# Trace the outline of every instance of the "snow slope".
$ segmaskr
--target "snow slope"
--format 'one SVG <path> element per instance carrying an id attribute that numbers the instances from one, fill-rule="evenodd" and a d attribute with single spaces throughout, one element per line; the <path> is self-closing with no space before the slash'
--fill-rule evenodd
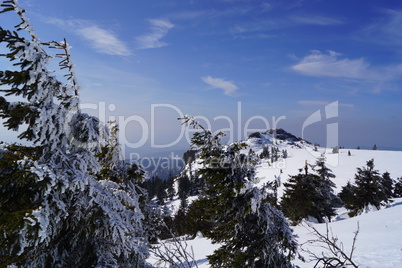
<path id="1" fill-rule="evenodd" d="M 356 242 L 353 260 L 361 267 L 381 268 L 394 267 L 402 267 L 402 199 L 397 199 L 392 207 L 378 211 L 372 212 L 345 220 L 333 222 L 328 224 L 329 228 L 344 246 L 344 252 L 349 254 L 352 244 L 354 234 L 359 224 L 359 231 Z M 298 241 L 301 244 L 310 239 L 314 239 L 311 233 L 311 229 L 300 225 L 294 228 L 294 232 L 299 236 Z M 326 250 L 309 244 L 305 249 L 309 249 L 319 255 Z M 314 224 L 313 226 L 323 235 L 326 231 L 326 224 Z M 315 262 L 305 263 L 297 260 L 293 262 L 301 267 L 313 267 Z M 302 255 L 308 260 L 309 254 L 301 252 Z"/>
<path id="2" fill-rule="evenodd" d="M 345 184 L 349 181 L 354 181 L 354 177 L 357 168 L 365 166 L 368 160 L 374 159 L 375 169 L 379 170 L 382 175 L 385 172 L 390 172 L 391 178 L 395 179 L 402 176 L 402 151 L 396 151 L 367 150 L 347 149 L 340 149 L 338 154 L 332 153 L 332 148 L 317 148 L 317 151 L 314 151 L 314 146 L 305 142 L 301 141 L 296 142 L 292 145 L 285 141 L 275 140 L 276 146 L 281 150 L 287 150 L 288 156 L 286 159 L 282 158 L 271 164 L 269 160 L 263 159 L 257 167 L 257 176 L 260 180 L 257 185 L 262 185 L 268 181 L 272 181 L 279 177 L 282 183 L 286 181 L 290 175 L 295 175 L 299 173 L 299 169 L 303 168 L 306 162 L 313 165 L 319 155 L 324 154 L 326 158 L 326 164 L 337 177 L 333 180 L 337 187 L 334 192 L 338 193 Z M 262 147 L 261 140 L 253 138 L 246 141 L 249 147 L 259 155 L 262 151 Z M 283 187 L 279 187 L 278 192 L 280 197 L 283 192 Z M 268 140 L 272 141 L 274 137 L 269 137 Z M 351 156 L 347 155 L 350 150 Z"/>
<path id="3" fill-rule="evenodd" d="M 359 223 L 359 231 L 355 246 L 356 248 L 352 258 L 360 267 L 381 268 L 397 268 L 402 267 L 402 199 L 397 199 L 392 207 L 378 211 L 372 212 L 345 220 L 328 223 L 329 228 L 332 232 L 339 240 L 339 244 L 342 243 L 346 253 L 350 252 L 354 235 Z M 205 268 L 209 266 L 206 256 L 212 254 L 215 249 L 220 247 L 216 244 L 212 244 L 209 239 L 196 237 L 195 239 L 186 241 L 188 251 L 193 250 L 196 262 L 199 268 Z M 311 235 L 311 230 L 304 225 L 294 226 L 294 232 L 298 237 L 297 241 L 301 244 L 315 237 Z M 302 268 L 307 268 L 314 267 L 315 263 L 310 261 L 308 253 L 300 251 L 300 254 L 306 259 L 306 263 L 297 259 L 292 262 Z M 304 249 L 309 249 L 319 255 L 326 250 L 310 244 L 308 247 L 303 246 Z M 312 224 L 319 232 L 324 234 L 326 231 L 326 224 Z M 154 265 L 158 261 L 153 255 L 147 260 Z"/>
<path id="4" fill-rule="evenodd" d="M 337 187 L 334 192 L 338 193 L 348 181 L 354 181 L 356 168 L 366 166 L 367 160 L 374 159 L 375 169 L 382 173 L 389 172 L 393 180 L 402 176 L 402 151 L 365 150 L 349 149 L 340 149 L 338 154 L 333 154 L 331 148 L 317 148 L 318 152 L 314 151 L 314 146 L 304 141 L 288 139 L 278 140 L 274 135 L 266 133 L 254 138 L 250 138 L 245 142 L 248 146 L 243 152 L 248 152 L 251 148 L 258 156 L 262 151 L 263 145 L 276 146 L 280 151 L 285 150 L 289 153 L 287 158 L 281 158 L 276 162 L 270 164 L 270 160 L 263 159 L 257 167 L 258 186 L 270 181 L 278 180 L 282 183 L 278 190 L 279 198 L 283 193 L 283 182 L 286 182 L 290 175 L 297 175 L 300 168 L 304 167 L 305 163 L 314 164 L 317 158 L 324 152 L 327 161 L 327 165 L 336 176 L 333 180 Z M 350 249 L 355 231 L 356 231 L 358 222 L 360 227 L 353 259 L 362 267 L 402 267 L 402 199 L 397 199 L 390 207 L 379 211 L 374 211 L 352 218 L 348 218 L 346 209 L 338 210 L 339 215 L 334 222 L 327 224 L 333 233 L 343 243 L 346 253 Z M 192 247 L 199 267 L 209 267 L 206 256 L 213 253 L 220 245 L 212 244 L 207 238 L 197 238 L 186 242 Z M 304 226 L 294 226 L 294 232 L 298 237 L 298 243 L 302 244 L 311 238 L 310 231 Z M 326 228 L 325 224 L 310 223 L 319 231 L 325 233 Z M 314 263 L 304 263 L 299 260 L 295 260 L 295 264 L 301 267 L 313 267 Z M 316 253 L 321 253 L 322 249 L 310 245 L 309 249 Z M 309 260 L 308 254 L 300 252 L 305 259 Z M 350 150 L 351 156 L 347 155 Z"/>

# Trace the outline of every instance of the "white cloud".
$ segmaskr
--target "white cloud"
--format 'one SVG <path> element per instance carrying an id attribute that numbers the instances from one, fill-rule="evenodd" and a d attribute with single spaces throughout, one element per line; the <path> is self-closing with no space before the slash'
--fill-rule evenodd
<path id="1" fill-rule="evenodd" d="M 132 54 L 128 47 L 111 32 L 101 28 L 95 24 L 91 26 L 85 27 L 78 30 L 77 32 L 83 39 L 87 40 L 90 44 L 97 52 L 112 55 L 128 56 Z"/>
<path id="2" fill-rule="evenodd" d="M 319 26 L 335 25 L 342 24 L 343 22 L 341 20 L 333 18 L 320 16 L 294 16 L 290 18 L 297 23 L 308 25 L 321 25 Z"/>
<path id="3" fill-rule="evenodd" d="M 138 49 L 142 49 L 157 48 L 165 46 L 169 45 L 165 42 L 161 41 L 162 38 L 166 36 L 169 30 L 175 26 L 167 20 L 161 19 L 150 19 L 149 21 L 151 25 L 151 33 L 137 37 L 136 39 L 138 43 Z"/>
<path id="4" fill-rule="evenodd" d="M 341 54 L 330 50 L 328 54 L 324 54 L 319 51 L 315 50 L 311 52 L 311 54 L 305 57 L 298 63 L 290 68 L 304 75 L 322 77 L 330 77 L 345 78 L 378 81 L 384 81 L 393 79 L 396 74 L 395 70 L 399 70 L 399 66 L 380 68 L 374 68 L 362 58 L 356 59 L 350 59 L 346 58 L 342 59 L 337 59 Z"/>
<path id="5" fill-rule="evenodd" d="M 214 88 L 222 89 L 224 92 L 224 94 L 229 96 L 234 94 L 237 91 L 238 87 L 232 82 L 234 81 L 227 81 L 221 78 L 215 78 L 210 76 L 206 76 L 201 78 L 203 81 Z"/>
<path id="6" fill-rule="evenodd" d="M 329 101 L 325 101 L 307 100 L 299 100 L 297 103 L 303 106 L 325 106 L 333 102 Z M 342 107 L 353 108 L 354 108 L 354 106 L 353 104 L 341 103 L 338 102 L 338 106 Z"/>
<path id="7" fill-rule="evenodd" d="M 76 34 L 88 42 L 90 46 L 98 52 L 104 54 L 124 56 L 128 56 L 132 55 L 132 53 L 125 43 L 118 38 L 113 32 L 105 29 L 101 27 L 93 22 L 85 20 L 64 20 L 53 18 L 48 20 L 48 22 L 64 28 Z"/>
<path id="8" fill-rule="evenodd" d="M 391 10 L 387 9 L 381 10 L 386 16 L 382 18 L 364 29 L 363 33 L 365 36 L 367 41 L 372 42 L 380 43 L 385 45 L 388 47 L 391 45 L 398 46 L 398 51 L 400 46 L 402 43 L 402 10 Z M 377 38 L 373 38 L 374 35 Z"/>

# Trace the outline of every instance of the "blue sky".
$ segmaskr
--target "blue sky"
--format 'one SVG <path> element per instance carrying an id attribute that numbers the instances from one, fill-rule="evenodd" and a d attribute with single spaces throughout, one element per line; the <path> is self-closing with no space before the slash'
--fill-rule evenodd
<path id="1" fill-rule="evenodd" d="M 183 132 L 180 123 L 176 118 L 182 113 L 199 116 L 201 122 L 210 121 L 213 130 L 231 127 L 236 130 L 231 137 L 235 140 L 244 138 L 243 130 L 248 119 L 253 118 L 247 128 L 263 129 L 266 125 L 261 117 L 271 124 L 280 117 L 277 126 L 322 145 L 326 143 L 328 123 L 338 123 L 339 145 L 352 148 L 359 146 L 370 148 L 375 144 L 383 149 L 402 148 L 402 2 L 395 0 L 380 1 L 368 0 L 310 0 L 265 1 L 255 0 L 213 0 L 92 1 L 20 0 L 37 32 L 43 41 L 67 39 L 82 89 L 81 97 L 89 112 L 118 121 L 125 131 L 124 137 L 130 144 L 145 144 L 136 150 L 145 153 L 154 139 L 154 144 L 165 145 L 175 142 Z M 337 101 L 339 105 L 336 118 L 325 118 L 325 106 Z M 319 109 L 323 119 L 303 129 L 303 122 Z M 174 148 L 187 148 L 188 144 L 183 137 Z M 2 15 L 1 24 L 7 26 L 14 22 Z M 6 139 L 14 139 L 8 134 L 1 134 Z"/>

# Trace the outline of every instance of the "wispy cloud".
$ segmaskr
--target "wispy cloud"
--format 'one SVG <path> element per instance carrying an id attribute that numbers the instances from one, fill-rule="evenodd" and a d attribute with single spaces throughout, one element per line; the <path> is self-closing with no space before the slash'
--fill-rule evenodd
<path id="1" fill-rule="evenodd" d="M 225 95 L 232 96 L 238 89 L 238 88 L 234 83 L 233 81 L 227 81 L 221 78 L 215 78 L 210 76 L 206 76 L 201 78 L 203 81 L 214 88 L 221 89 L 223 90 Z"/>
<path id="2" fill-rule="evenodd" d="M 138 45 L 137 49 L 143 49 L 158 48 L 163 47 L 169 45 L 165 42 L 161 41 L 162 38 L 166 36 L 169 30 L 174 27 L 174 24 L 173 24 L 167 20 L 163 19 L 150 19 L 149 22 L 151 25 L 151 33 L 144 35 L 142 35 L 136 38 Z"/>
<path id="3" fill-rule="evenodd" d="M 393 79 L 398 75 L 400 75 L 402 70 L 401 65 L 380 67 L 373 67 L 362 58 L 356 59 L 349 59 L 347 58 L 339 59 L 340 53 L 329 51 L 328 54 L 324 54 L 317 50 L 313 50 L 310 55 L 306 56 L 296 64 L 291 67 L 294 70 L 304 75 L 320 77 L 327 77 L 346 78 L 373 81 L 388 81 Z"/>
<path id="4" fill-rule="evenodd" d="M 85 27 L 78 30 L 77 32 L 81 37 L 89 42 L 89 43 L 97 52 L 111 55 L 130 56 L 132 53 L 128 48 L 123 41 L 119 40 L 112 32 L 103 29 L 96 25 Z"/>
<path id="5" fill-rule="evenodd" d="M 383 44 L 388 46 L 391 45 L 398 45 L 398 46 L 402 44 L 402 10 L 398 10 L 382 9 L 382 13 L 386 16 L 365 28 L 363 32 L 366 38 L 364 39 L 370 42 L 384 43 Z M 376 36 L 376 39 L 371 37 Z"/>
<path id="6" fill-rule="evenodd" d="M 266 38 L 270 38 L 274 37 L 278 35 L 277 30 L 297 27 L 305 25 L 329 26 L 342 24 L 345 23 L 341 20 L 336 18 L 313 15 L 309 16 L 294 15 L 284 18 L 278 17 L 273 17 L 261 19 L 257 21 L 253 21 L 241 22 L 237 23 L 230 29 L 232 34 L 237 37 L 243 37 Z"/>
<path id="7" fill-rule="evenodd" d="M 125 43 L 116 36 L 116 34 L 109 30 L 103 28 L 92 21 L 75 19 L 73 20 L 63 20 L 56 18 L 52 18 L 47 21 L 60 27 L 65 28 L 73 33 L 77 34 L 81 38 L 87 41 L 90 46 L 96 51 L 100 53 L 112 55 L 127 56 L 133 55 L 132 53 Z"/>
<path id="8" fill-rule="evenodd" d="M 334 101 L 326 101 L 308 100 L 300 100 L 296 102 L 303 106 L 325 106 L 333 102 Z M 355 107 L 353 104 L 343 103 L 338 102 L 338 106 L 343 107 L 349 108 L 353 108 Z"/>
<path id="9" fill-rule="evenodd" d="M 320 16 L 315 15 L 309 16 L 305 16 L 298 15 L 290 17 L 290 19 L 297 23 L 301 24 L 310 25 L 318 25 L 322 26 L 335 25 L 342 24 L 344 23 L 340 20 L 335 18 Z"/>

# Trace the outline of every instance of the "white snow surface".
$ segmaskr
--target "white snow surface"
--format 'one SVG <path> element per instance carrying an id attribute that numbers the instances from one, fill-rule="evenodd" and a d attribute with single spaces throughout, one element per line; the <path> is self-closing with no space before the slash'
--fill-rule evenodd
<path id="1" fill-rule="evenodd" d="M 352 258 L 359 267 L 381 268 L 402 267 L 402 199 L 396 199 L 392 207 L 369 213 L 348 219 L 329 223 L 329 229 L 339 240 L 343 245 L 345 253 L 349 254 L 352 245 L 354 234 L 359 223 L 359 231 L 355 246 L 356 248 Z M 195 260 L 199 268 L 203 268 L 210 267 L 206 256 L 212 254 L 214 250 L 219 248 L 220 244 L 212 244 L 208 238 L 197 238 L 186 241 L 188 251 L 193 250 L 194 254 Z M 301 244 L 314 237 L 306 225 L 293 226 L 294 232 L 298 237 L 297 241 Z M 301 251 L 299 252 L 306 260 L 306 262 L 296 259 L 292 263 L 302 268 L 309 268 L 314 267 L 315 263 L 310 261 L 308 253 Z M 312 245 L 302 248 L 307 248 L 320 255 L 325 249 Z M 312 224 L 320 233 L 325 234 L 326 230 L 326 224 Z M 147 261 L 155 265 L 158 260 L 152 255 Z M 162 265 L 158 267 L 166 267 Z"/>
<path id="2" fill-rule="evenodd" d="M 354 234 L 359 224 L 359 233 L 358 233 L 352 260 L 361 267 L 381 268 L 394 267 L 402 267 L 402 198 L 395 200 L 392 207 L 368 213 L 348 219 L 329 223 L 329 229 L 339 240 L 338 244 L 342 243 L 344 248 L 344 252 L 349 255 L 352 245 Z M 304 225 L 294 226 L 294 232 L 299 236 L 298 241 L 301 244 L 311 239 L 314 239 L 310 229 Z M 319 255 L 326 250 L 313 244 L 302 248 L 307 248 Z M 299 260 L 295 260 L 294 264 L 304 267 L 312 267 L 316 264 L 313 262 L 306 262 L 304 263 Z M 321 234 L 326 234 L 326 224 L 312 224 Z M 301 251 L 302 256 L 309 261 L 309 254 Z"/>
<path id="3" fill-rule="evenodd" d="M 288 157 L 272 164 L 268 164 L 269 160 L 262 160 L 257 167 L 257 185 L 262 185 L 275 179 L 280 181 L 281 185 L 278 189 L 278 196 L 282 196 L 284 188 L 282 183 L 287 181 L 290 175 L 297 175 L 300 169 L 304 167 L 305 163 L 314 164 L 317 158 L 324 152 L 327 166 L 337 176 L 332 180 L 336 185 L 335 193 L 340 192 L 343 186 L 349 181 L 354 182 L 354 178 L 357 168 L 366 166 L 368 160 L 374 159 L 375 169 L 382 173 L 389 172 L 392 179 L 402 178 L 402 151 L 363 150 L 351 149 L 340 149 L 338 154 L 333 154 L 331 148 L 318 148 L 318 152 L 313 151 L 314 146 L 303 141 L 293 142 L 275 140 L 270 134 L 264 134 L 262 139 L 254 138 L 249 139 L 245 142 L 248 146 L 243 152 L 248 152 L 250 148 L 258 155 L 262 152 L 262 144 L 276 145 L 281 151 L 285 149 L 288 153 Z M 343 244 L 345 252 L 349 254 L 355 232 L 359 222 L 359 233 L 357 237 L 356 246 L 352 259 L 361 267 L 383 268 L 388 267 L 402 267 L 402 198 L 394 200 L 389 206 L 378 211 L 372 210 L 360 216 L 349 218 L 346 209 L 338 209 L 338 215 L 328 225 L 334 236 Z M 211 254 L 220 246 L 205 238 L 196 238 L 192 240 L 186 240 L 187 244 L 193 248 L 198 267 L 209 267 L 206 256 Z M 306 228 L 305 223 L 293 227 L 294 233 L 298 236 L 297 240 L 300 245 L 312 238 L 311 231 Z M 302 261 L 297 259 L 292 262 L 301 267 L 313 267 L 315 263 Z M 326 224 L 321 224 L 310 222 L 319 232 L 326 233 Z M 307 248 L 318 254 L 326 250 L 313 245 Z M 301 255 L 308 261 L 310 260 L 308 254 L 300 251 Z M 347 155 L 350 150 L 351 156 Z M 149 261 L 154 259 L 150 256 Z M 193 168 L 198 168 L 195 164 Z M 179 202 L 174 202 L 176 206 Z"/>

